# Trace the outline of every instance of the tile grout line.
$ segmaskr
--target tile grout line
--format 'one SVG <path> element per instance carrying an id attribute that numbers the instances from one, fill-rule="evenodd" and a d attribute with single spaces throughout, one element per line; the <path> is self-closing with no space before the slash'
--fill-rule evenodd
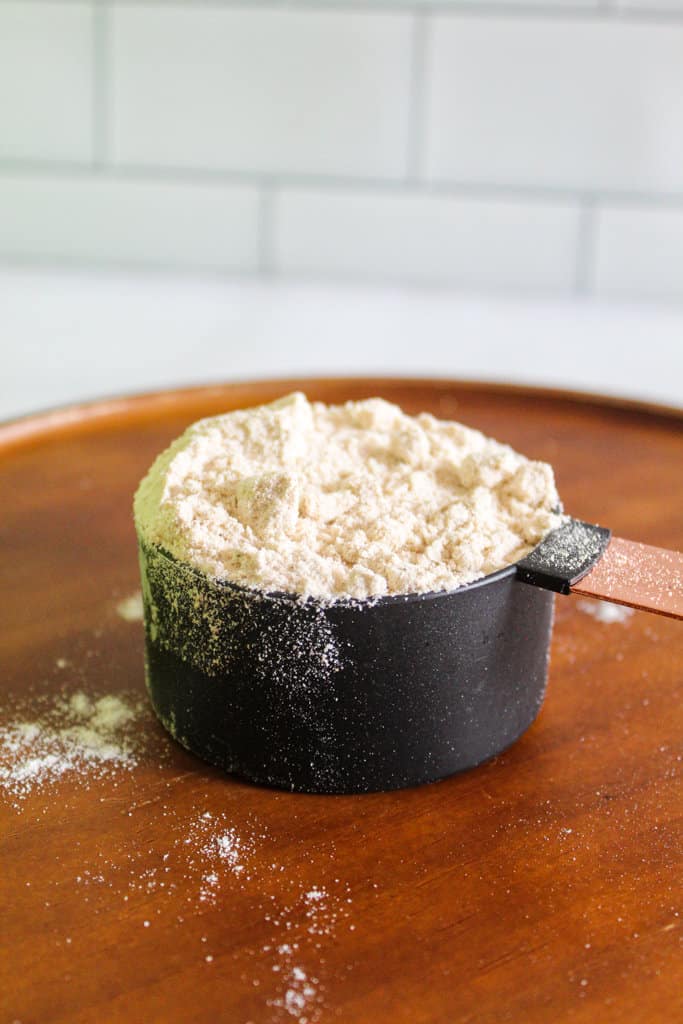
<path id="1" fill-rule="evenodd" d="M 558 6 L 553 3 L 539 3 L 534 0 L 458 0 L 365 0 L 193 0 L 193 8 L 221 8 L 245 11 L 255 10 L 278 11 L 291 9 L 305 11 L 357 13 L 436 13 L 440 14 L 479 13 L 486 15 L 517 15 L 553 19 L 565 17 L 607 20 L 611 17 L 628 20 L 680 21 L 683 15 L 676 9 L 663 4 L 653 8 L 643 3 L 623 6 L 616 0 L 574 0 Z M 122 7 L 159 7 L 159 0 L 114 0 Z M 164 0 L 165 6 L 187 6 L 187 0 Z M 55 0 L 38 0 L 44 3 L 53 3 Z"/>
<path id="2" fill-rule="evenodd" d="M 370 192 L 386 195 L 418 195 L 436 198 L 478 198 L 486 200 L 509 200 L 538 204 L 562 202 L 579 204 L 589 196 L 584 187 L 507 184 L 501 182 L 435 179 L 394 179 L 339 177 L 316 174 L 282 174 L 253 171 L 237 171 L 107 162 L 97 174 L 113 181 L 150 182 L 171 182 L 196 186 L 207 185 L 244 186 L 260 189 L 278 190 L 283 188 L 348 193 Z M 86 181 L 94 177 L 92 163 L 76 161 L 10 159 L 0 159 L 0 180 L 5 176 L 61 179 L 75 177 Z M 653 209 L 680 209 L 683 205 L 683 192 L 659 192 L 607 188 L 589 193 L 595 201 Z"/>
<path id="3" fill-rule="evenodd" d="M 482 17 L 531 18 L 549 20 L 575 20 L 650 23 L 665 26 L 680 24 L 683 19 L 683 11 L 664 5 L 652 8 L 643 4 L 622 6 L 615 0 L 591 0 L 590 5 L 578 0 L 565 4 L 538 3 L 533 0 L 463 0 L 412 0 L 342 0 L 193 0 L 193 9 L 218 8 L 248 12 L 254 10 L 332 12 L 362 15 L 366 13 L 381 14 L 437 14 L 446 16 L 475 15 Z M 156 8 L 160 6 L 158 0 L 113 0 L 118 6 Z M 187 7 L 187 0 L 164 0 L 164 6 Z M 56 0 L 33 0 L 34 2 L 52 6 Z M 64 5 L 82 3 L 82 0 L 60 0 Z M 96 5 L 108 3 L 108 0 L 92 0 Z"/>
<path id="4" fill-rule="evenodd" d="M 108 0 L 90 0 L 93 4 L 93 105 L 93 122 L 92 126 L 93 136 L 93 169 L 100 171 L 107 165 L 109 144 L 109 109 L 108 105 L 109 79 L 111 69 L 110 62 L 109 32 L 110 28 L 110 10 Z"/>
<path id="5" fill-rule="evenodd" d="M 411 62 L 409 91 L 407 107 L 408 111 L 406 169 L 406 180 L 410 182 L 419 181 L 423 170 L 425 134 L 427 61 L 429 49 L 431 21 L 429 14 L 425 12 L 416 12 L 413 19 L 411 47 Z"/>
<path id="6" fill-rule="evenodd" d="M 220 8 L 245 12 L 254 11 L 307 11 L 321 13 L 345 13 L 351 15 L 376 14 L 436 14 L 449 16 L 474 15 L 485 17 L 533 18 L 549 20 L 576 19 L 582 20 L 650 22 L 664 25 L 680 23 L 683 18 L 683 13 L 675 8 L 664 6 L 654 8 L 641 4 L 623 6 L 616 0 L 590 0 L 589 4 L 581 0 L 572 0 L 567 4 L 540 3 L 529 0 L 424 0 L 328 0 L 193 0 L 193 8 Z M 159 0 L 113 0 L 122 7 L 159 7 Z M 187 0 L 164 0 L 165 6 L 182 7 L 187 6 Z M 54 0 L 39 0 L 48 4 Z"/>

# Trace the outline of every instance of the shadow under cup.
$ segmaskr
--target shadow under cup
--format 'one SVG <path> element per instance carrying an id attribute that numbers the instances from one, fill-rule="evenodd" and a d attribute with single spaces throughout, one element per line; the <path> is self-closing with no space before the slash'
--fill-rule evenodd
<path id="1" fill-rule="evenodd" d="M 452 592 L 331 603 L 255 591 L 208 577 L 140 538 L 139 548 L 146 630 L 146 682 L 156 714 L 175 739 L 204 760 L 260 784 L 310 793 L 351 793 L 388 790 L 434 781 L 481 763 L 511 745 L 537 717 L 545 691 L 555 595 L 516 580 L 514 565 Z"/>

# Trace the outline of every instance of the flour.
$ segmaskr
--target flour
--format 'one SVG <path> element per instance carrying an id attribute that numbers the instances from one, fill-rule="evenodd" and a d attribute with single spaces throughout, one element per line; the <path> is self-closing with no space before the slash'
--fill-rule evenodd
<path id="1" fill-rule="evenodd" d="M 158 457 L 136 493 L 134 511 L 139 537 L 208 575 L 256 589 L 334 600 L 454 589 L 517 561 L 560 523 L 559 501 L 550 465 L 526 459 L 509 448 L 461 424 L 438 420 L 426 412 L 413 418 L 380 398 L 328 407 L 297 392 L 267 406 L 233 412 L 196 423 Z"/>
<path id="2" fill-rule="evenodd" d="M 60 778 L 68 774 L 78 775 L 85 781 L 110 775 L 121 769 L 129 770 L 136 765 L 139 746 L 136 726 L 141 716 L 147 714 L 146 702 L 137 696 L 122 694 L 93 697 L 80 690 L 67 695 L 49 695 L 42 699 L 33 697 L 15 706 L 15 718 L 0 725 L 0 791 L 14 798 L 16 808 L 33 792 L 56 784 Z"/>
<path id="3" fill-rule="evenodd" d="M 316 986 L 316 979 L 309 979 L 308 975 L 302 968 L 295 966 L 289 973 L 287 980 L 288 986 L 283 996 L 270 1002 L 271 1006 L 280 1007 L 302 1024 L 307 1024 L 308 1020 L 318 1019 L 317 1006 L 315 1010 L 315 1017 L 309 1017 L 312 1002 L 318 994 L 318 990 Z"/>
<path id="4" fill-rule="evenodd" d="M 590 616 L 599 622 L 607 624 L 618 623 L 625 623 L 630 619 L 633 614 L 633 609 L 631 608 L 606 601 L 594 601 L 578 600 L 577 606 L 581 612 Z"/>
<path id="5" fill-rule="evenodd" d="M 207 811 L 191 818 L 182 844 L 187 848 L 187 869 L 199 873 L 199 899 L 201 903 L 215 904 L 227 872 L 244 883 L 251 880 L 249 863 L 255 849 L 255 836 L 238 833 L 223 814 L 215 815 Z"/>
<path id="6" fill-rule="evenodd" d="M 292 905 L 280 904 L 276 913 L 265 917 L 274 926 L 299 938 L 284 942 L 274 941 L 262 947 L 261 952 L 274 959 L 270 969 L 279 976 L 282 987 L 277 996 L 268 1000 L 268 1005 L 278 1012 L 270 1019 L 275 1023 L 293 1017 L 301 1024 L 315 1024 L 320 1020 L 324 1007 L 325 987 L 321 978 L 307 967 L 304 957 L 305 948 L 321 951 L 331 941 L 336 941 L 338 927 L 349 920 L 351 900 L 348 885 L 342 887 L 342 892 L 332 892 L 326 886 L 319 885 L 302 892 Z M 319 960 L 320 967 L 326 962 L 322 956 Z M 349 929 L 354 930 L 356 925 L 350 924 Z"/>
<path id="7" fill-rule="evenodd" d="M 143 617 L 143 605 L 141 592 L 138 590 L 118 602 L 116 606 L 117 615 L 125 621 L 131 622 L 142 621 Z"/>
<path id="8" fill-rule="evenodd" d="M 256 818 L 239 816 L 238 825 L 226 810 L 196 808 L 187 816 L 177 802 L 145 801 L 128 813 L 140 814 L 123 849 L 111 841 L 98 850 L 95 862 L 80 865 L 75 881 L 83 901 L 97 907 L 98 890 L 107 889 L 127 904 L 126 913 L 136 917 L 141 928 L 152 929 L 158 924 L 168 930 L 170 919 L 179 924 L 201 920 L 208 933 L 200 935 L 199 957 L 208 965 L 216 961 L 221 953 L 227 958 L 230 946 L 221 949 L 222 919 L 237 891 L 249 899 L 247 916 L 241 919 L 245 937 L 241 952 L 254 960 L 253 986 L 262 986 L 264 1009 L 259 1018 L 272 1024 L 318 1024 L 326 1015 L 327 951 L 338 942 L 340 929 L 355 931 L 351 884 L 326 872 L 311 885 L 311 866 L 320 864 L 317 855 L 305 845 L 293 860 L 277 857 L 277 841 Z M 264 931 L 268 941 L 255 947 L 248 942 L 251 929 Z M 179 898 L 186 902 L 188 916 L 177 913 Z M 164 846 L 155 845 L 153 837 L 164 837 Z M 331 862 L 337 859 L 333 846 L 329 852 Z M 266 846 L 272 846 L 273 857 L 266 856 Z M 212 921 L 220 922 L 218 930 L 213 933 Z"/>

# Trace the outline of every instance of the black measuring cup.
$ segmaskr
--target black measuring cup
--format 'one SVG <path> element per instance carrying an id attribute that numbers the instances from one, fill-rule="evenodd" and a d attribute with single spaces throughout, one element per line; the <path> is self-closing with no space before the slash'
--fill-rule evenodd
<path id="1" fill-rule="evenodd" d="M 453 591 L 331 603 L 255 591 L 206 576 L 141 538 L 140 553 L 146 628 L 146 681 L 153 705 L 162 723 L 181 744 L 210 763 L 260 784 L 313 793 L 343 793 L 387 790 L 434 781 L 482 762 L 510 746 L 534 721 L 545 695 L 555 591 L 566 592 L 599 560 L 609 541 L 609 530 L 570 520 L 521 561 Z"/>

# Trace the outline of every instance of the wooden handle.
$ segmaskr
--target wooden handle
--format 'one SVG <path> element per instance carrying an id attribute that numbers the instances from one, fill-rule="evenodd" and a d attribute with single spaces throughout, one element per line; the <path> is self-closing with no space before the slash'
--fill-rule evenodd
<path id="1" fill-rule="evenodd" d="M 571 592 L 636 608 L 683 620 L 683 554 L 678 552 L 613 537 L 603 555 L 593 568 L 579 581 L 571 587 Z"/>

